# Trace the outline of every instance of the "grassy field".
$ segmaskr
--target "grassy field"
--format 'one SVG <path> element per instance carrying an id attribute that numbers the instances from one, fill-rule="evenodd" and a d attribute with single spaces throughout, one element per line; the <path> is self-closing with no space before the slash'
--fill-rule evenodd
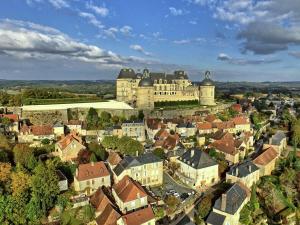
<path id="1" fill-rule="evenodd" d="M 61 104 L 78 103 L 82 103 L 95 102 L 99 102 L 106 101 L 99 97 L 77 97 L 75 98 L 70 98 L 52 99 L 25 99 L 23 102 L 24 105 L 38 105 L 55 104 Z"/>

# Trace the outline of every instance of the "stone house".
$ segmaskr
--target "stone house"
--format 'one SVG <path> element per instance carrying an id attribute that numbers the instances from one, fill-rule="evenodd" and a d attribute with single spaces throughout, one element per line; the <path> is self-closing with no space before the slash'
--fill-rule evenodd
<path id="1" fill-rule="evenodd" d="M 61 158 L 62 161 L 72 161 L 76 160 L 80 151 L 86 149 L 86 148 L 82 143 L 82 139 L 74 133 L 70 133 L 55 144 L 55 151 L 53 154 Z"/>
<path id="2" fill-rule="evenodd" d="M 118 225 L 155 225 L 156 223 L 155 216 L 151 207 L 149 205 L 148 207 L 141 209 L 137 211 L 132 212 L 122 216 L 122 217 L 118 219 L 117 224 Z"/>
<path id="3" fill-rule="evenodd" d="M 117 183 L 126 175 L 131 177 L 142 184 L 144 186 L 158 186 L 162 185 L 163 181 L 163 161 L 152 153 L 147 153 L 137 156 L 126 156 L 121 160 L 117 166 L 112 169 L 114 180 Z"/>
<path id="4" fill-rule="evenodd" d="M 58 176 L 59 181 L 58 183 L 60 192 L 68 190 L 68 181 L 66 177 L 60 170 L 56 170 L 57 178 Z"/>
<path id="5" fill-rule="evenodd" d="M 234 225 L 239 224 L 240 212 L 244 206 L 250 199 L 250 191 L 247 187 L 242 184 L 238 183 L 235 183 L 231 188 L 224 193 L 221 197 L 217 199 L 213 207 L 213 209 L 209 215 L 206 221 L 207 225 Z"/>
<path id="6" fill-rule="evenodd" d="M 177 132 L 180 136 L 185 137 L 190 137 L 195 135 L 197 130 L 195 125 L 189 122 L 187 123 L 181 123 L 176 126 L 176 134 Z"/>
<path id="7" fill-rule="evenodd" d="M 282 131 L 277 131 L 269 140 L 269 145 L 271 145 L 275 149 L 277 150 L 280 155 L 281 153 L 287 146 L 287 138 L 284 132 Z"/>
<path id="8" fill-rule="evenodd" d="M 249 161 L 241 164 L 232 166 L 228 172 L 226 174 L 226 182 L 232 183 L 239 182 L 243 184 L 249 188 L 250 189 L 252 185 L 258 182 L 260 177 L 260 174 L 259 169 L 256 165 L 251 162 L 253 161 Z"/>
<path id="9" fill-rule="evenodd" d="M 77 169 L 76 171 L 76 175 L 74 177 L 74 187 L 75 191 L 79 192 L 83 192 L 89 195 L 93 194 L 99 187 L 104 186 L 108 187 L 112 185 L 111 184 L 110 174 L 107 168 L 104 163 L 105 162 L 93 162 L 85 164 L 80 164 Z"/>
<path id="10" fill-rule="evenodd" d="M 146 140 L 145 126 L 144 121 L 140 120 L 138 121 L 124 121 L 121 126 L 122 128 L 122 132 L 123 136 L 127 136 L 138 141 L 143 142 Z"/>
<path id="11" fill-rule="evenodd" d="M 278 152 L 272 147 L 267 147 L 269 148 L 264 149 L 262 153 L 253 160 L 253 163 L 259 168 L 260 172 L 260 176 L 264 176 L 271 175 L 271 172 L 275 169 L 275 165 L 276 161 L 279 156 Z"/>
<path id="12" fill-rule="evenodd" d="M 128 176 L 124 176 L 121 180 L 113 185 L 112 190 L 112 194 L 118 206 L 122 213 L 126 214 L 127 213 L 144 207 L 148 205 L 148 195 L 144 189 L 139 183 Z"/>
<path id="13" fill-rule="evenodd" d="M 42 140 L 46 139 L 50 140 L 54 140 L 55 138 L 54 132 L 53 131 L 53 127 L 49 125 L 34 125 L 30 126 L 26 125 L 23 125 L 20 130 L 19 134 L 18 135 L 18 139 L 19 143 L 34 143 L 32 144 L 38 146 L 40 145 Z"/>
<path id="14" fill-rule="evenodd" d="M 184 152 L 182 156 L 176 159 L 180 166 L 179 170 L 176 174 L 180 177 L 181 181 L 194 188 L 199 188 L 213 185 L 219 180 L 218 169 L 218 164 L 212 159 L 211 159 L 209 155 L 203 151 L 199 149 L 189 149 Z"/>

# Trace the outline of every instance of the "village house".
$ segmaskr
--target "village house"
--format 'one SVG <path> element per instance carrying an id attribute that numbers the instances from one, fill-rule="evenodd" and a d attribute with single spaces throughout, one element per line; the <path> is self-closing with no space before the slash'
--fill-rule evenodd
<path id="1" fill-rule="evenodd" d="M 260 176 L 264 176 L 271 175 L 271 172 L 275 169 L 275 165 L 276 161 L 279 156 L 278 152 L 272 147 L 266 147 L 268 148 L 264 149 L 262 153 L 253 160 L 253 163 L 259 168 L 260 172 Z"/>
<path id="2" fill-rule="evenodd" d="M 199 149 L 190 149 L 185 151 L 182 156 L 176 159 L 180 166 L 178 171 L 176 174 L 180 177 L 181 181 L 194 188 L 198 188 L 210 186 L 214 184 L 219 181 L 218 172 L 218 164 L 212 159 L 211 159 L 209 155 L 203 151 Z"/>
<path id="3" fill-rule="evenodd" d="M 238 183 L 235 183 L 231 188 L 224 193 L 221 197 L 217 199 L 212 210 L 207 219 L 206 222 L 209 225 L 234 225 L 239 224 L 240 212 L 244 206 L 250 199 L 250 191 L 247 187 L 242 184 Z"/>
<path id="4" fill-rule="evenodd" d="M 242 111 L 242 106 L 239 104 L 233 104 L 231 107 L 232 110 L 240 114 L 241 112 L 242 114 L 243 109 Z"/>
<path id="5" fill-rule="evenodd" d="M 117 125 L 113 126 L 112 136 L 113 135 L 114 136 L 118 136 L 116 137 L 121 138 L 123 135 L 122 127 L 120 125 Z"/>
<path id="6" fill-rule="evenodd" d="M 152 153 L 147 153 L 137 156 L 126 156 L 121 160 L 117 166 L 112 169 L 114 180 L 117 184 L 124 176 L 128 175 L 139 182 L 144 186 L 158 186 L 162 185 L 163 181 L 163 161 Z"/>
<path id="7" fill-rule="evenodd" d="M 68 181 L 66 177 L 60 170 L 56 170 L 56 174 L 58 178 L 59 182 L 58 183 L 60 192 L 68 190 Z"/>
<path id="8" fill-rule="evenodd" d="M 217 116 L 213 114 L 210 114 L 208 115 L 203 119 L 207 122 L 210 123 L 222 122 Z"/>
<path id="9" fill-rule="evenodd" d="M 12 132 L 19 132 L 19 115 L 17 114 L 0 114 L 0 118 L 5 118 L 9 120 L 11 124 L 8 126 L 8 130 Z"/>
<path id="10" fill-rule="evenodd" d="M 165 128 L 165 126 L 162 122 L 161 119 L 151 118 L 147 118 L 145 123 L 145 127 L 147 134 L 147 135 L 150 140 L 154 140 L 155 135 L 160 129 Z"/>
<path id="11" fill-rule="evenodd" d="M 227 160 L 230 164 L 234 164 L 238 163 L 241 159 L 243 159 L 246 153 L 246 146 L 244 142 L 240 140 L 236 140 L 233 136 L 232 134 L 228 133 L 227 134 L 223 136 L 220 140 L 217 140 L 210 144 L 211 148 L 215 149 L 216 152 L 221 153 L 225 155 L 225 160 Z"/>
<path id="12" fill-rule="evenodd" d="M 148 195 L 144 189 L 139 183 L 128 176 L 126 175 L 118 182 L 114 184 L 112 190 L 112 194 L 121 212 L 125 214 L 134 210 L 146 207 L 148 204 Z"/>
<path id="13" fill-rule="evenodd" d="M 65 134 L 65 128 L 64 124 L 60 122 L 56 122 L 53 126 L 53 131 L 56 137 L 59 137 Z"/>
<path id="14" fill-rule="evenodd" d="M 83 121 L 77 120 L 69 120 L 66 125 L 66 127 L 69 132 L 73 132 L 77 133 L 81 135 L 84 135 L 85 132 L 84 131 Z"/>
<path id="15" fill-rule="evenodd" d="M 198 134 L 202 135 L 205 134 L 209 134 L 213 133 L 214 129 L 213 128 L 212 123 L 206 122 L 202 122 L 204 123 L 197 123 L 196 125 L 198 132 Z"/>
<path id="16" fill-rule="evenodd" d="M 176 130 L 175 130 L 180 136 L 185 137 L 190 137 L 195 135 L 197 130 L 195 125 L 189 122 L 187 123 L 181 123 L 176 126 Z"/>
<path id="17" fill-rule="evenodd" d="M 276 149 L 279 154 L 281 154 L 281 153 L 287 146 L 287 138 L 284 132 L 282 131 L 277 131 L 269 140 L 269 145 L 273 147 L 275 149 Z"/>
<path id="18" fill-rule="evenodd" d="M 215 132 L 219 130 L 221 130 L 225 132 L 228 132 L 233 134 L 236 133 L 235 126 L 233 122 L 231 121 L 226 121 L 222 122 L 214 122 L 213 124 L 213 128 Z"/>
<path id="19" fill-rule="evenodd" d="M 250 189 L 253 184 L 257 183 L 260 177 L 260 175 L 259 168 L 254 164 L 250 161 L 249 161 L 241 164 L 232 166 L 230 169 L 226 174 L 226 182 L 232 183 L 239 182 L 243 184 L 249 188 Z"/>
<path id="20" fill-rule="evenodd" d="M 251 130 L 251 124 L 249 118 L 248 118 L 244 116 L 239 116 L 232 118 L 231 122 L 232 121 L 234 123 L 235 133 L 242 132 L 250 132 Z"/>
<path id="21" fill-rule="evenodd" d="M 32 145 L 37 146 L 41 145 L 41 141 L 46 139 L 50 140 L 50 141 L 55 139 L 54 133 L 53 131 L 53 127 L 49 125 L 33 125 L 29 126 L 25 124 L 25 125 L 22 126 L 18 135 L 18 139 L 19 143 L 32 143 Z"/>
<path id="22" fill-rule="evenodd" d="M 122 128 L 122 132 L 123 136 L 127 136 L 132 138 L 133 139 L 137 140 L 141 142 L 143 142 L 146 140 L 145 127 L 143 119 L 138 121 L 124 121 L 121 126 Z"/>
<path id="23" fill-rule="evenodd" d="M 180 140 L 179 135 L 177 134 L 170 134 L 167 130 L 163 128 L 164 129 L 159 130 L 155 136 L 154 139 L 155 140 L 154 147 L 157 148 L 162 148 L 166 150 L 173 150 L 178 144 Z"/>
<path id="24" fill-rule="evenodd" d="M 108 170 L 103 162 L 92 162 L 90 163 L 84 164 L 80 164 L 76 170 L 76 174 L 74 178 L 74 187 L 75 191 L 79 192 L 83 192 L 89 195 L 93 194 L 98 188 L 102 186 L 107 186 L 105 187 L 111 186 L 111 183 L 110 174 Z"/>
<path id="25" fill-rule="evenodd" d="M 64 137 L 59 141 L 55 144 L 55 151 L 53 154 L 59 157 L 63 161 L 72 161 L 76 160 L 80 151 L 86 149 L 86 148 L 82 143 L 82 139 L 77 135 L 73 132 Z"/>
<path id="26" fill-rule="evenodd" d="M 108 155 L 107 161 L 109 165 L 110 168 L 113 169 L 122 161 L 122 159 L 118 153 L 116 152 L 109 152 L 109 157 Z"/>
<path id="27" fill-rule="evenodd" d="M 156 224 L 155 220 L 155 216 L 151 207 L 149 205 L 148 207 L 141 209 L 137 211 L 132 212 L 122 216 L 122 217 L 118 219 L 117 224 L 118 225 L 154 225 Z"/>

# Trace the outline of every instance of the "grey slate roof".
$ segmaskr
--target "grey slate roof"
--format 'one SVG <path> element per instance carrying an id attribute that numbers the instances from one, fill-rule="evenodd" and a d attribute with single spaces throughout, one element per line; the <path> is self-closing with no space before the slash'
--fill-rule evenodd
<path id="1" fill-rule="evenodd" d="M 284 132 L 282 131 L 277 131 L 275 135 L 272 136 L 271 143 L 273 145 L 280 145 L 280 143 L 285 137 L 286 139 L 286 136 Z"/>
<path id="2" fill-rule="evenodd" d="M 241 206 L 247 197 L 247 192 L 245 188 L 241 187 L 241 185 L 237 183 L 236 183 L 227 191 L 226 192 L 226 197 L 225 210 L 223 210 L 221 209 L 222 201 L 222 196 L 216 200 L 215 205 L 214 203 L 214 208 L 221 211 L 224 211 L 229 214 L 234 215 Z"/>
<path id="3" fill-rule="evenodd" d="M 254 172 L 260 169 L 251 161 L 249 161 L 241 164 L 232 166 L 228 172 L 227 173 L 233 176 L 240 177 L 240 178 L 245 177 Z"/>
<path id="4" fill-rule="evenodd" d="M 212 211 L 209 215 L 206 221 L 208 223 L 214 225 L 223 225 L 224 222 L 226 217 L 225 216 Z"/>
<path id="5" fill-rule="evenodd" d="M 125 156 L 121 161 L 113 170 L 116 175 L 119 176 L 125 169 L 150 163 L 161 162 L 162 160 L 150 152 L 151 153 L 146 153 L 138 156 L 132 157 L 134 156 Z"/>
<path id="6" fill-rule="evenodd" d="M 179 159 L 179 160 L 192 167 L 196 169 L 200 169 L 212 166 L 217 165 L 217 164 L 208 154 L 203 151 L 199 149 L 188 149 Z"/>
<path id="7" fill-rule="evenodd" d="M 125 69 L 121 69 L 120 73 L 119 71 L 118 79 L 136 79 L 137 77 L 134 70 L 130 68 L 123 68 Z"/>

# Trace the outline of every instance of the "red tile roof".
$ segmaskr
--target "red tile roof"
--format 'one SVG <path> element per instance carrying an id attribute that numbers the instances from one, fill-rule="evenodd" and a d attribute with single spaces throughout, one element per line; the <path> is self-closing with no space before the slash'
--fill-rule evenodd
<path id="1" fill-rule="evenodd" d="M 234 104 L 230 107 L 235 111 L 241 113 L 242 111 L 242 106 L 239 104 Z"/>
<path id="2" fill-rule="evenodd" d="M 82 121 L 78 120 L 69 120 L 67 124 L 68 125 L 82 125 Z"/>
<path id="3" fill-rule="evenodd" d="M 79 181 L 87 180 L 96 178 L 108 176 L 110 175 L 108 170 L 105 165 L 104 162 L 97 162 L 95 163 L 91 162 L 93 163 L 84 164 L 80 164 L 78 168 L 78 174 L 76 174 L 76 179 Z"/>
<path id="4" fill-rule="evenodd" d="M 206 122 L 202 123 L 197 123 L 196 125 L 199 130 L 207 130 L 212 129 L 212 123 Z"/>
<path id="5" fill-rule="evenodd" d="M 156 130 L 161 128 L 162 126 L 163 128 L 163 125 L 161 121 L 161 119 L 153 118 L 147 118 L 146 121 L 147 126 L 149 129 Z"/>
<path id="6" fill-rule="evenodd" d="M 126 215 L 122 216 L 122 219 L 126 225 L 140 225 L 148 222 L 149 221 L 154 219 L 155 217 L 151 207 L 149 205 L 147 208 L 141 209 L 137 211 L 130 213 Z"/>
<path id="7" fill-rule="evenodd" d="M 217 122 L 213 123 L 213 127 L 217 128 L 218 129 L 224 130 L 225 129 L 230 129 L 235 127 L 234 123 L 231 121 L 228 121 L 224 122 Z"/>
<path id="8" fill-rule="evenodd" d="M 123 202 L 127 202 L 132 201 L 139 198 L 146 197 L 147 195 L 147 194 L 141 185 L 137 182 L 132 179 L 128 176 L 126 175 L 116 184 L 113 185 L 113 189 L 114 189 L 117 195 Z"/>
<path id="9" fill-rule="evenodd" d="M 268 147 L 268 148 L 253 160 L 254 165 L 255 164 L 262 165 L 266 165 L 278 157 L 278 153 L 277 152 L 273 147 Z"/>
<path id="10" fill-rule="evenodd" d="M 0 118 L 7 118 L 14 122 L 18 122 L 19 120 L 19 116 L 16 114 L 0 114 Z"/>
<path id="11" fill-rule="evenodd" d="M 109 164 L 113 165 L 117 165 L 122 159 L 118 153 L 114 152 L 110 152 L 107 160 L 109 163 Z"/>
<path id="12" fill-rule="evenodd" d="M 212 114 L 211 114 L 207 116 L 206 115 L 205 121 L 206 121 L 211 123 L 218 119 L 216 115 Z"/>
<path id="13" fill-rule="evenodd" d="M 163 140 L 167 138 L 169 136 L 169 132 L 165 129 L 163 128 L 159 130 L 155 135 L 155 139 Z"/>
<path id="14" fill-rule="evenodd" d="M 96 218 L 96 223 L 99 225 L 117 225 L 117 220 L 121 217 L 120 213 L 118 213 L 116 209 L 110 204 L 108 204 L 104 209 L 102 213 Z"/>
<path id="15" fill-rule="evenodd" d="M 98 212 L 102 213 L 106 206 L 109 204 L 113 205 L 112 201 L 109 199 L 107 195 L 103 192 L 102 188 L 99 188 L 92 196 L 90 199 L 90 201 L 91 205 L 95 208 L 96 212 Z"/>
<path id="16" fill-rule="evenodd" d="M 82 139 L 73 132 L 71 132 L 71 133 L 61 139 L 58 143 L 59 147 L 63 150 L 74 140 L 75 140 L 81 144 L 82 144 Z"/>
<path id="17" fill-rule="evenodd" d="M 227 133 L 226 136 L 219 140 L 217 140 L 211 144 L 211 148 L 212 147 L 222 152 L 233 155 L 237 154 L 238 152 L 236 148 L 236 142 L 231 134 Z"/>
<path id="18" fill-rule="evenodd" d="M 232 122 L 236 125 L 241 125 L 248 124 L 250 123 L 248 118 L 243 116 L 239 116 L 234 118 L 233 117 Z"/>
<path id="19" fill-rule="evenodd" d="M 49 125 L 33 125 L 31 126 L 23 125 L 20 130 L 22 132 L 20 133 L 25 133 L 32 134 L 36 136 L 48 135 L 52 135 L 53 133 L 53 127 Z"/>

